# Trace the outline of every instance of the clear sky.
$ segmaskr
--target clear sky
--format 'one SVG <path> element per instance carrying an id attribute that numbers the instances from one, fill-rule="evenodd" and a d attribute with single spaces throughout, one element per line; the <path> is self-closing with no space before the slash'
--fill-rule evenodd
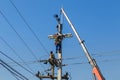
<path id="1" fill-rule="evenodd" d="M 43 72 L 51 66 L 49 65 L 45 65 L 42 63 L 37 62 L 37 60 L 44 59 L 48 59 L 49 57 L 49 52 L 52 50 L 55 54 L 55 48 L 54 41 L 49 39 L 48 40 L 48 35 L 56 33 L 56 27 L 57 23 L 54 17 L 53 18 L 54 14 L 59 14 L 60 16 L 60 8 L 63 7 L 80 35 L 83 40 L 85 40 L 85 43 L 90 53 L 96 60 L 99 66 L 101 71 L 106 79 L 107 80 L 119 80 L 120 70 L 120 16 L 120 2 L 119 0 L 0 0 L 0 11 L 3 15 L 0 14 L 0 51 L 4 52 L 7 55 L 31 71 L 35 74 L 39 71 L 45 75 L 47 73 Z M 91 66 L 87 63 L 87 60 L 72 30 L 66 20 L 67 19 L 63 19 L 63 33 L 72 33 L 74 38 L 64 39 L 63 44 L 63 64 L 68 64 L 68 66 L 63 67 L 63 73 L 68 72 L 71 76 L 71 80 L 92 80 L 92 70 Z M 22 74 L 31 80 L 40 80 L 33 75 L 32 75 L 28 72 L 1 54 L 0 55 L 0 59 L 4 60 L 4 61 L 17 70 Z M 0 80 L 16 80 L 16 78 L 7 71 L 4 67 L 0 65 Z M 29 26 L 32 30 L 36 34 L 40 41 L 40 42 L 36 39 L 34 35 L 28 27 Z M 27 23 L 29 25 L 26 25 L 26 24 L 17 11 L 16 7 L 18 9 L 20 13 Z M 10 3 L 12 2 L 9 1 L 11 1 L 15 4 L 16 8 Z M 9 22 L 9 25 L 5 18 L 6 17 Z M 74 64 L 72 63 L 82 63 L 80 64 Z M 28 47 L 25 46 L 27 45 Z"/>

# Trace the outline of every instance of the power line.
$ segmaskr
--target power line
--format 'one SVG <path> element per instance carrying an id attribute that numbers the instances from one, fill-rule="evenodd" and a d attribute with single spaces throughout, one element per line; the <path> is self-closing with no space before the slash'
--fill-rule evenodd
<path id="1" fill-rule="evenodd" d="M 15 75 L 11 73 L 16 79 L 16 80 L 20 80 L 19 77 L 18 79 L 16 75 L 15 77 Z"/>
<path id="2" fill-rule="evenodd" d="M 120 60 L 120 58 L 116 58 L 114 59 L 107 59 L 101 60 L 97 60 L 97 62 L 106 62 L 104 63 L 109 62 L 113 62 L 111 61 L 116 62 Z M 75 65 L 88 64 L 90 62 L 76 62 L 78 63 L 74 63 L 64 64 L 63 66 Z M 27 62 L 24 63 L 28 64 L 33 64 L 34 63 L 35 64 L 39 62 L 40 61 L 31 61 Z M 17 62 L 22 65 L 24 64 L 21 62 Z M 14 64 L 12 63 L 7 63 L 10 64 Z M 12 66 L 17 66 L 15 65 L 14 65 Z"/>
<path id="3" fill-rule="evenodd" d="M 5 68 L 12 74 L 10 75 L 14 75 L 12 76 L 16 78 L 16 80 L 21 80 L 18 78 L 19 76 L 15 74 L 2 63 L 0 59 L 0 64 Z M 18 77 L 17 78 L 17 76 L 18 76 Z"/>
<path id="4" fill-rule="evenodd" d="M 23 21 L 32 33 L 36 39 L 43 48 L 48 55 L 49 55 L 49 53 L 45 47 L 36 34 L 28 23 L 24 17 L 16 6 L 13 2 L 12 0 L 9 0 L 10 2 L 16 10 L 19 15 Z"/>
<path id="5" fill-rule="evenodd" d="M 77 56 L 75 57 L 63 58 L 63 60 L 72 60 L 79 59 L 84 57 L 86 56 Z"/>
<path id="6" fill-rule="evenodd" d="M 120 58 L 118 59 L 110 59 L 100 60 L 96 62 L 106 62 L 104 63 L 108 62 L 110 62 L 114 61 L 112 62 L 119 61 L 120 59 Z M 90 62 L 79 62 L 77 63 L 70 63 L 65 65 L 65 66 L 74 65 L 79 65 L 84 64 L 88 64 Z"/>
<path id="7" fill-rule="evenodd" d="M 33 55 L 36 60 L 38 58 L 36 56 L 27 44 L 17 31 L 15 29 L 12 25 L 7 18 L 2 12 L 0 9 L 0 13 L 8 24 L 9 24 L 12 29 L 17 35 L 26 47 L 32 55 L 32 57 Z"/>
<path id="8" fill-rule="evenodd" d="M 11 74 L 17 79 L 15 80 L 20 80 L 17 76 L 12 73 Z"/>
<path id="9" fill-rule="evenodd" d="M 24 62 L 17 62 L 22 65 L 26 65 L 27 63 L 27 65 L 31 64 L 35 64 L 40 62 L 38 61 L 28 61 Z M 7 64 L 11 64 L 12 66 L 16 66 L 18 65 L 13 65 L 16 63 L 12 62 L 8 62 Z"/>
<path id="10" fill-rule="evenodd" d="M 22 79 L 23 80 L 25 80 L 23 78 L 13 72 L 8 68 L 4 65 L 2 63 L 1 65 L 9 71 L 17 80 L 19 80 L 18 77 Z"/>
<path id="11" fill-rule="evenodd" d="M 13 74 L 17 76 L 23 80 L 30 80 L 27 78 L 23 75 L 14 69 L 2 60 L 0 58 L 1 65 L 4 67 Z"/>
<path id="12" fill-rule="evenodd" d="M 98 57 L 105 56 L 111 56 L 116 55 L 120 55 L 120 50 L 115 50 L 111 51 L 103 52 L 98 52 L 91 55 L 94 55 Z"/>
<path id="13" fill-rule="evenodd" d="M 0 52 L 0 53 L 15 63 L 28 72 L 33 75 L 35 74 L 29 70 L 14 60 L 1 51 Z"/>
<path id="14" fill-rule="evenodd" d="M 29 51 L 36 60 L 38 60 L 36 56 L 31 49 L 24 40 L 20 35 L 15 29 L 12 25 L 7 18 L 2 12 L 0 9 L 0 13 L 6 21 L 10 26 L 20 39 Z M 45 69 L 43 65 L 42 67 L 42 64 L 40 64 L 43 69 Z"/>
<path id="15" fill-rule="evenodd" d="M 111 56 L 115 56 L 120 55 L 120 50 L 112 50 L 114 51 L 101 52 L 99 52 L 91 54 L 93 56 L 98 57 Z M 77 56 L 75 57 L 63 58 L 63 60 L 72 60 L 84 58 L 86 56 Z"/>
<path id="16" fill-rule="evenodd" d="M 24 64 L 32 71 L 33 71 L 25 62 L 17 53 L 15 50 L 16 49 L 11 48 L 13 47 L 11 46 L 6 42 L 8 41 L 5 41 L 3 37 L 0 36 L 0 39 L 10 48 L 13 52 Z"/>
<path id="17" fill-rule="evenodd" d="M 4 68 L 6 68 L 16 79 L 19 80 L 19 78 L 23 79 L 16 74 L 14 73 L 8 68 L 4 65 L 2 63 L 1 64 Z M 18 77 L 17 76 L 18 76 Z M 19 78 L 18 77 L 19 77 Z"/>

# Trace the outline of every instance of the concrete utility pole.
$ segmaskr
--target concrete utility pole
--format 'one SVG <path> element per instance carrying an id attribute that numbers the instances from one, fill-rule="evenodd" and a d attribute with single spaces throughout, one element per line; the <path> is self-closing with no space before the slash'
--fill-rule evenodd
<path id="1" fill-rule="evenodd" d="M 58 37 L 59 35 L 61 40 L 59 44 L 60 50 L 59 48 L 58 52 L 56 48 L 56 52 L 58 53 L 58 59 L 60 63 L 59 62 L 58 73 L 58 80 L 62 80 L 62 38 L 63 40 L 62 31 L 62 25 L 60 21 L 60 18 L 58 18 L 58 15 L 55 15 L 55 17 L 58 22 L 57 28 L 58 32 Z M 57 48 L 57 44 L 56 47 Z"/>
<path id="2" fill-rule="evenodd" d="M 62 80 L 62 41 L 65 37 L 66 38 L 72 37 L 72 34 L 68 33 L 66 34 L 62 34 L 62 29 L 63 27 L 59 17 L 57 16 L 59 15 L 55 15 L 55 17 L 58 23 L 57 28 L 57 32 L 58 30 L 57 34 L 51 35 L 48 37 L 51 39 L 55 39 L 56 52 L 58 55 L 58 62 L 59 60 L 58 69 L 58 75 L 57 78 L 58 76 L 57 80 Z"/>
<path id="3" fill-rule="evenodd" d="M 52 80 L 56 79 L 57 80 L 62 80 L 63 79 L 68 80 L 69 78 L 68 77 L 68 73 L 67 71 L 65 75 L 62 75 L 62 66 L 63 68 L 62 61 L 62 42 L 64 38 L 68 38 L 73 36 L 72 35 L 71 33 L 63 34 L 62 33 L 62 24 L 59 17 L 57 16 L 59 15 L 55 15 L 55 19 L 56 19 L 58 23 L 57 26 L 57 33 L 52 35 L 49 35 L 48 38 L 53 39 L 55 40 L 56 52 L 58 56 L 58 58 L 55 58 L 55 57 L 52 51 L 50 52 L 50 56 L 48 60 L 40 60 L 40 62 L 44 62 L 45 64 L 49 63 L 51 65 L 51 69 L 49 70 L 51 70 L 51 74 L 49 73 L 48 72 L 47 76 L 43 75 L 42 76 L 38 70 L 38 73 L 35 75 L 41 80 L 44 78 L 47 78 Z M 53 74 L 55 73 L 55 71 L 55 67 L 57 67 L 58 70 L 56 71 L 58 72 L 57 76 Z"/>

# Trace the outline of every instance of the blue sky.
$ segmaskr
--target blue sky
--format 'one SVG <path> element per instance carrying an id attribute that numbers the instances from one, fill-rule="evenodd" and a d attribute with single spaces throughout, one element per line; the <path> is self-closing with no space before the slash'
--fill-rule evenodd
<path id="1" fill-rule="evenodd" d="M 21 18 L 14 7 L 10 2 L 9 0 L 0 0 L 0 10 L 6 17 L 12 26 L 22 38 L 26 43 L 37 58 L 37 60 L 30 51 L 26 48 L 24 44 L 21 40 L 16 34 L 10 26 L 5 20 L 3 16 L 0 13 L 0 37 L 2 37 L 15 51 L 26 63 L 27 61 L 27 66 L 24 64 L 22 62 L 8 46 L 8 44 L 7 46 L 1 38 L 0 41 L 0 50 L 9 56 L 13 59 L 29 69 L 35 74 L 38 70 L 44 74 L 44 70 L 50 67 L 50 65 L 45 65 L 41 63 L 37 62 L 33 62 L 42 59 L 47 59 L 49 56 L 49 51 L 55 51 L 54 41 L 49 39 L 48 40 L 48 35 L 56 33 L 56 27 L 57 23 L 54 17 L 53 18 L 54 14 L 60 14 L 60 8 L 63 7 L 80 35 L 83 40 L 85 40 L 85 43 L 90 53 L 96 60 L 106 80 L 117 80 L 119 79 L 120 69 L 120 37 L 119 38 L 120 30 L 120 1 L 118 0 L 99 0 L 101 1 L 95 0 L 41 0 L 11 0 L 16 6 L 19 10 L 22 15 L 35 33 L 43 45 L 44 45 L 45 49 L 40 44 L 34 36 L 30 30 Z M 73 38 L 68 39 L 64 39 L 63 44 L 63 58 L 66 59 L 66 60 L 62 60 L 64 64 L 68 64 L 68 66 L 63 67 L 63 73 L 67 72 L 68 71 L 70 73 L 72 80 L 79 80 L 77 79 L 86 80 L 92 80 L 92 70 L 91 66 L 87 63 L 87 60 L 72 30 L 66 20 L 65 18 L 63 21 L 63 33 L 71 33 L 73 34 Z M 23 69 L 19 66 L 18 66 L 7 58 L 0 54 L 0 58 L 31 80 L 40 80 Z M 0 80 L 16 80 L 4 67 L 0 65 Z M 76 58 L 74 59 L 67 60 L 67 57 L 68 58 Z M 83 63 L 78 65 L 71 63 Z"/>

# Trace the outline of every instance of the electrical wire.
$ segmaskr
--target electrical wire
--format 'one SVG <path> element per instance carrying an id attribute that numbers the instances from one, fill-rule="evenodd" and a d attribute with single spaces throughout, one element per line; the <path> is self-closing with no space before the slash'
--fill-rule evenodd
<path id="1" fill-rule="evenodd" d="M 66 65 L 75 65 L 86 64 L 90 62 L 82 62 L 80 63 L 71 63 Z"/>
<path id="2" fill-rule="evenodd" d="M 26 65 L 27 63 L 27 65 L 32 64 L 38 64 L 40 62 L 36 61 L 29 61 L 25 62 L 17 62 L 22 65 Z M 16 63 L 10 62 L 6 64 L 11 64 L 13 66 L 18 66 L 14 64 Z"/>
<path id="3" fill-rule="evenodd" d="M 27 44 L 24 40 L 15 29 L 12 25 L 12 23 L 11 25 L 7 18 L 1 11 L 0 9 L 0 14 L 3 16 L 6 21 L 10 26 L 20 39 L 26 47 L 36 60 L 38 60 L 36 56 Z M 41 64 L 40 64 L 43 69 L 45 70 L 44 66 Z"/>
<path id="4" fill-rule="evenodd" d="M 111 59 L 98 60 L 98 62 L 106 62 L 115 61 L 119 61 L 120 59 L 114 58 L 116 59 L 113 59 L 109 58 Z M 79 56 L 81 57 L 75 57 L 67 58 L 63 58 L 63 60 L 73 60 L 83 58 L 83 56 Z M 33 64 L 34 63 L 35 64 L 41 62 L 39 61 L 28 61 L 24 63 L 27 64 Z M 75 63 L 76 64 L 85 64 L 89 62 L 83 62 L 81 63 Z M 17 62 L 20 63 L 21 65 L 25 65 L 24 64 L 23 62 Z M 7 63 L 10 64 L 15 64 L 13 63 Z M 74 64 L 74 63 L 73 63 L 73 64 Z"/>
<path id="5" fill-rule="evenodd" d="M 23 80 L 25 80 L 23 78 L 13 72 L 8 68 L 2 64 L 1 65 L 9 71 L 17 80 L 19 80 L 18 77 L 22 79 Z"/>
<path id="6" fill-rule="evenodd" d="M 73 60 L 83 58 L 85 56 L 78 56 L 76 57 L 75 57 L 63 58 L 63 60 Z"/>
<path id="7" fill-rule="evenodd" d="M 0 13 L 8 24 L 9 24 L 12 29 L 17 35 L 26 47 L 36 60 L 38 60 L 36 56 L 27 44 L 17 31 L 15 29 L 12 25 L 7 18 L 2 12 L 0 9 Z M 41 64 L 40 64 L 43 69 L 45 70 L 45 67 Z"/>
<path id="8" fill-rule="evenodd" d="M 0 58 L 0 61 L 3 67 L 4 67 L 9 71 L 17 76 L 23 80 L 30 80 L 23 75 L 14 69 L 2 60 Z"/>
<path id="9" fill-rule="evenodd" d="M 112 50 L 114 51 L 102 52 L 98 52 L 94 54 L 91 54 L 98 57 L 107 56 L 120 55 L 120 50 Z"/>
<path id="10" fill-rule="evenodd" d="M 19 80 L 19 78 L 23 79 L 13 72 L 5 66 L 3 64 L 1 64 L 4 68 L 6 68 L 16 79 Z M 19 78 L 18 78 L 19 77 Z"/>
<path id="11" fill-rule="evenodd" d="M 120 60 L 120 59 L 120 58 L 118 59 L 110 59 L 100 60 L 96 62 L 108 62 L 115 61 L 113 62 L 118 61 Z M 70 63 L 65 65 L 65 66 L 74 65 L 79 65 L 84 64 L 88 64 L 90 62 L 79 62 L 77 63 Z"/>
<path id="12" fill-rule="evenodd" d="M 97 60 L 97 62 L 102 62 L 107 63 L 105 62 L 110 62 L 114 61 L 112 62 L 120 61 L 120 58 L 115 59 L 117 58 L 113 59 L 107 59 L 101 60 Z M 62 66 L 68 66 L 75 65 L 88 64 L 90 62 L 79 62 L 77 63 L 73 63 L 65 64 Z M 40 61 L 31 61 L 27 62 L 24 63 L 28 64 L 33 64 L 34 63 L 35 64 L 39 62 Z M 24 65 L 22 62 L 18 62 L 19 64 Z M 7 63 L 10 64 L 15 64 L 13 63 Z M 12 66 L 16 66 L 18 65 L 14 65 Z"/>
<path id="13" fill-rule="evenodd" d="M 34 73 L 29 70 L 14 60 L 4 53 L 5 52 L 0 51 L 0 53 L 9 59 L 13 62 L 15 63 L 22 68 L 31 74 L 34 75 Z"/>
<path id="14" fill-rule="evenodd" d="M 7 68 L 5 67 L 7 66 L 4 67 L 4 66 L 1 62 L 0 60 L 0 64 L 10 72 L 12 74 L 10 75 L 14 75 L 12 76 L 16 78 L 16 80 L 20 80 L 12 71 Z"/>
<path id="15" fill-rule="evenodd" d="M 17 35 L 19 38 L 23 43 L 32 55 L 32 57 L 33 55 L 36 60 L 38 58 L 36 56 L 27 44 L 17 31 L 15 29 L 12 25 L 4 14 L 3 14 L 1 10 L 0 9 L 0 13 L 8 24 L 9 24 L 12 29 Z"/>
<path id="16" fill-rule="evenodd" d="M 18 77 L 11 73 L 16 79 L 16 80 L 20 80 Z"/>
<path id="17" fill-rule="evenodd" d="M 16 10 L 19 15 L 23 21 L 32 33 L 36 39 L 43 48 L 45 52 L 49 55 L 49 53 L 45 47 L 36 34 L 28 23 L 24 17 L 16 6 L 12 0 L 9 0 L 10 2 Z"/>
<path id="18" fill-rule="evenodd" d="M 101 57 L 110 56 L 116 56 L 120 55 L 120 50 L 115 50 L 114 51 L 102 52 L 98 52 L 90 55 L 97 57 Z M 86 56 L 77 56 L 75 57 L 63 58 L 63 60 L 72 60 L 84 58 Z"/>
<path id="19" fill-rule="evenodd" d="M 26 68 L 29 68 L 33 73 L 34 71 L 30 68 L 31 67 L 27 65 L 23 59 L 19 56 L 15 50 L 16 49 L 11 48 L 13 47 L 11 46 L 6 42 L 8 41 L 5 41 L 3 37 L 0 36 L 0 39 L 10 48 L 13 52 L 23 63 L 24 64 L 28 67 Z"/>

